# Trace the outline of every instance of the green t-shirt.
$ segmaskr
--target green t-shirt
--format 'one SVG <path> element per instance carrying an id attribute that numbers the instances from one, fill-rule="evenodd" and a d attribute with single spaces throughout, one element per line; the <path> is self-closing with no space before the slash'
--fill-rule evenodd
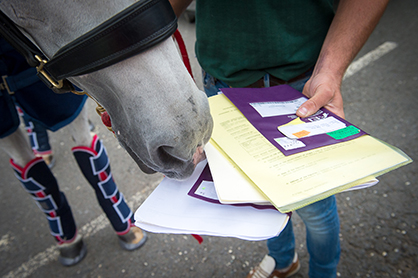
<path id="1" fill-rule="evenodd" d="M 284 80 L 289 80 L 303 73 L 315 64 L 327 32 L 334 15 L 333 0 L 269 0 L 196 0 L 196 30 L 197 34 L 196 51 L 198 60 L 203 69 L 215 77 L 234 87 L 243 87 L 251 84 L 261 78 L 267 73 Z"/>

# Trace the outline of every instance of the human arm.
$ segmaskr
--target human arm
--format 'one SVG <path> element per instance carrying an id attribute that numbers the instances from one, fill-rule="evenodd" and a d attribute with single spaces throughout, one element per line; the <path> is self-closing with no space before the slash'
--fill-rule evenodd
<path id="1" fill-rule="evenodd" d="M 177 17 L 178 17 L 185 11 L 192 1 L 193 0 L 169 0 L 170 3 Z"/>
<path id="2" fill-rule="evenodd" d="M 301 117 L 306 117 L 316 113 L 322 106 L 339 116 L 344 117 L 343 102 L 340 88 L 344 74 L 347 68 L 358 53 L 376 26 L 384 11 L 389 0 L 372 0 L 368 1 L 358 0 L 340 0 L 337 10 L 322 47 L 311 78 L 305 85 L 303 92 L 310 99 L 300 106 L 296 114 Z"/>

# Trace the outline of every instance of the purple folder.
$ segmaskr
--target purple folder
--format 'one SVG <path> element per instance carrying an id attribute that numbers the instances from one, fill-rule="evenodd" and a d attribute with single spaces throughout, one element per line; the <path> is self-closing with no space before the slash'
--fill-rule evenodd
<path id="1" fill-rule="evenodd" d="M 188 193 L 189 196 L 215 204 L 227 205 L 238 206 L 252 206 L 253 208 L 260 209 L 272 209 L 276 210 L 276 208 L 272 205 L 263 205 L 250 203 L 230 204 L 223 204 L 216 198 L 211 197 L 197 194 L 196 192 L 203 181 L 213 182 L 213 179 L 210 171 L 209 164 L 206 164 L 206 165 L 199 177 L 193 186 Z"/>
<path id="2" fill-rule="evenodd" d="M 351 140 L 367 134 L 362 130 L 324 108 L 322 108 L 315 114 L 309 117 L 301 118 L 302 122 L 309 123 L 333 117 L 344 124 L 345 128 L 330 132 L 311 136 L 294 139 L 289 139 L 278 130 L 278 126 L 284 125 L 297 118 L 296 111 L 288 111 L 285 107 L 299 105 L 307 99 L 302 93 L 287 85 L 282 85 L 266 88 L 220 88 L 224 94 L 241 112 L 256 129 L 270 142 L 282 152 L 286 156 L 321 147 Z M 278 115 L 270 109 L 271 114 L 262 116 L 257 107 L 266 106 L 273 107 L 279 107 L 276 111 Z"/>

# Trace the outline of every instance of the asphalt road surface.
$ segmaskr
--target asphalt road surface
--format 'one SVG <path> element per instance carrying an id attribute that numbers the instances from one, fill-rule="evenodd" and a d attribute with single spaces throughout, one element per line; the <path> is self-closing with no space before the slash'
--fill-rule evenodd
<path id="1" fill-rule="evenodd" d="M 71 204 L 75 219 L 88 247 L 88 254 L 82 262 L 72 267 L 63 267 L 57 260 L 58 252 L 43 215 L 15 178 L 4 153 L 0 151 L 0 276 L 5 277 L 245 277 L 251 267 L 259 263 L 267 251 L 265 241 L 253 242 L 236 239 L 204 236 L 204 241 L 200 246 L 195 239 L 188 235 L 150 234 L 148 242 L 139 250 L 129 252 L 120 249 L 115 234 L 98 206 L 93 192 L 80 173 L 71 153 L 72 143 L 68 132 L 65 128 L 50 135 L 56 161 L 53 172 Z M 418 157 L 417 112 L 418 108 L 418 6 L 415 0 L 392 0 L 375 31 L 356 59 L 356 67 L 344 81 L 342 87 L 345 104 L 346 118 L 372 135 L 400 148 L 416 161 Z M 418 277 L 418 235 L 417 164 L 413 163 L 380 177 L 380 183 L 372 188 L 337 195 L 341 224 L 341 236 L 342 252 L 338 272 L 339 277 Z M 162 178 L 160 174 L 144 175 L 107 130 L 101 124 L 94 111 L 94 104 L 89 101 L 90 117 L 96 126 L 95 131 L 103 141 L 110 157 L 114 178 L 131 206 L 134 210 L 145 200 Z M 306 250 L 304 227 L 299 217 L 294 215 L 295 231 L 297 239 L 297 248 L 301 261 L 301 270 L 295 277 L 308 277 L 308 255 Z M 201 88 L 200 69 L 193 54 L 194 24 L 180 18 L 180 29 L 187 44 L 196 80 Z"/>

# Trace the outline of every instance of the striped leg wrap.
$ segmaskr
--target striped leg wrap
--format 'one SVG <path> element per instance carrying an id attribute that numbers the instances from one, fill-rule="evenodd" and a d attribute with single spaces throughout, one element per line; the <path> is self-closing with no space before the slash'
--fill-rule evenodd
<path id="1" fill-rule="evenodd" d="M 104 146 L 96 134 L 93 138 L 92 143 L 90 147 L 79 146 L 72 149 L 75 158 L 84 176 L 94 189 L 99 203 L 110 221 L 115 231 L 119 234 L 124 234 L 128 232 L 133 222 L 133 213 L 127 205 L 122 193 L 120 193 L 115 183 L 111 172 L 109 160 Z"/>
<path id="2" fill-rule="evenodd" d="M 33 198 L 36 202 L 38 206 L 45 214 L 49 223 L 51 233 L 59 243 L 71 242 L 75 238 L 76 232 L 76 225 L 71 210 L 64 193 L 60 192 L 57 181 L 48 167 L 43 160 L 44 159 L 38 157 L 29 162 L 25 167 L 18 166 L 11 158 L 10 163 L 15 172 L 15 174 L 25 189 Z"/>

